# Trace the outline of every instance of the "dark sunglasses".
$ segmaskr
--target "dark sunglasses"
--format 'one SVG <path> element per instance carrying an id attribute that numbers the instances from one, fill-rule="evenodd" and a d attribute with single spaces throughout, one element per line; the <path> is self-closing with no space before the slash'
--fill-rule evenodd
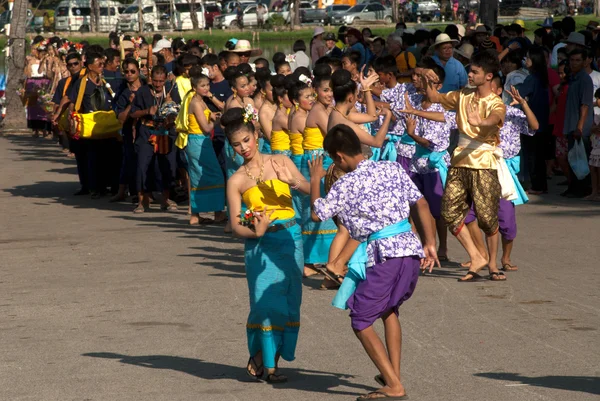
<path id="1" fill-rule="evenodd" d="M 137 70 L 124 70 L 123 73 L 126 74 L 136 74 L 137 72 Z"/>
<path id="2" fill-rule="evenodd" d="M 67 63 L 67 66 L 70 67 L 74 67 L 79 65 L 81 63 L 77 62 L 73 62 L 75 63 Z"/>

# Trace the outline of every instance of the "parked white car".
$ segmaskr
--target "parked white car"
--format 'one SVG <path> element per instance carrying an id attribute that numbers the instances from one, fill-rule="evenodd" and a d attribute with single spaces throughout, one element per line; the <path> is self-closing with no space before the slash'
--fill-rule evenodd
<path id="1" fill-rule="evenodd" d="M 218 29 L 235 28 L 239 28 L 238 23 L 237 16 L 238 15 L 234 12 L 222 15 L 221 15 L 214 18 L 213 26 Z M 243 11 L 243 27 L 258 26 L 258 21 L 256 11 L 257 7 L 253 4 L 246 7 Z M 264 20 L 266 21 L 272 13 L 267 11 L 264 16 Z"/>
<path id="2" fill-rule="evenodd" d="M 55 11 L 55 30 L 60 31 L 72 31 L 89 32 L 91 29 L 90 21 L 91 15 L 91 0 L 66 0 L 59 3 Z M 98 30 L 101 32 L 108 32 L 116 30 L 119 20 L 120 13 L 126 8 L 123 4 L 116 1 L 109 0 L 100 2 L 100 14 Z"/>

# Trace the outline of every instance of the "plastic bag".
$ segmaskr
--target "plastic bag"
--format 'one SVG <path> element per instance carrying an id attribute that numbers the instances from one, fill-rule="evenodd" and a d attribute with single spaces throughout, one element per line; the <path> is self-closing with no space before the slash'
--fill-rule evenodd
<path id="1" fill-rule="evenodd" d="M 584 179 L 590 172 L 585 147 L 582 139 L 578 139 L 580 140 L 575 140 L 574 145 L 568 153 L 568 160 L 571 167 L 574 173 L 578 180 Z"/>

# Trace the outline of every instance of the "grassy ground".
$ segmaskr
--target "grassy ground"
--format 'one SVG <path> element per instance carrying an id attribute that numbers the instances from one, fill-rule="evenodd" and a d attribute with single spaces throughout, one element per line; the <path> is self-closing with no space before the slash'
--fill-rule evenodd
<path id="1" fill-rule="evenodd" d="M 276 43 L 289 44 L 298 39 L 303 39 L 308 43 L 311 39 L 314 27 L 303 27 L 293 31 L 288 30 L 274 31 L 262 31 L 257 33 L 257 36 L 253 36 L 253 31 L 249 30 L 242 31 L 224 30 L 201 31 L 178 33 L 180 32 L 165 33 L 165 36 L 172 37 L 182 36 L 187 39 L 202 39 L 210 47 L 216 50 L 221 49 L 224 43 L 230 38 L 245 39 L 256 42 Z M 92 44 L 99 44 L 106 47 L 108 43 L 108 34 L 84 34 L 72 33 L 64 36 L 72 41 L 77 42 L 85 40 Z M 375 35 L 385 37 L 395 29 L 391 26 L 381 26 L 370 27 Z M 590 15 L 575 17 L 578 30 L 584 29 L 588 21 L 595 18 Z M 541 24 L 542 20 L 525 21 L 526 28 L 532 32 L 539 27 L 537 24 Z M 438 29 L 443 30 L 448 23 L 443 24 L 426 24 L 428 29 Z M 4 48 L 6 41 L 6 37 L 0 37 L 0 48 Z M 326 31 L 337 32 L 338 27 L 325 27 Z M 30 40 L 35 35 L 27 34 Z M 145 35 L 149 40 L 151 35 Z"/>

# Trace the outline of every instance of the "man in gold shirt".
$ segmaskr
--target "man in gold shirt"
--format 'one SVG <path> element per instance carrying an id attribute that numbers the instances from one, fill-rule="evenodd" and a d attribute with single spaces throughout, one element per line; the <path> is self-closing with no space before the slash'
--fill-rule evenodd
<path id="1" fill-rule="evenodd" d="M 427 96 L 434 103 L 441 103 L 447 110 L 457 110 L 456 121 L 460 134 L 459 143 L 453 154 L 451 167 L 448 173 L 447 182 L 443 197 L 441 214 L 453 235 L 455 235 L 468 253 L 472 262 L 469 272 L 459 282 L 478 281 L 482 279 L 477 273 L 488 264 L 488 259 L 478 251 L 468 230 L 463 230 L 465 219 L 472 203 L 478 217 L 479 226 L 487 236 L 487 243 L 490 251 L 498 246 L 498 218 L 499 202 L 502 192 L 497 170 L 497 158 L 494 153 L 499 142 L 499 131 L 504 121 L 506 109 L 501 99 L 492 91 L 491 84 L 494 75 L 498 73 L 500 66 L 497 56 L 489 52 L 480 52 L 472 57 L 468 82 L 471 87 L 443 94 L 438 93 L 434 85 L 438 77 L 431 74 L 431 70 L 423 70 L 422 74 L 428 81 Z M 490 269 L 490 280 L 506 280 L 500 271 Z"/>

